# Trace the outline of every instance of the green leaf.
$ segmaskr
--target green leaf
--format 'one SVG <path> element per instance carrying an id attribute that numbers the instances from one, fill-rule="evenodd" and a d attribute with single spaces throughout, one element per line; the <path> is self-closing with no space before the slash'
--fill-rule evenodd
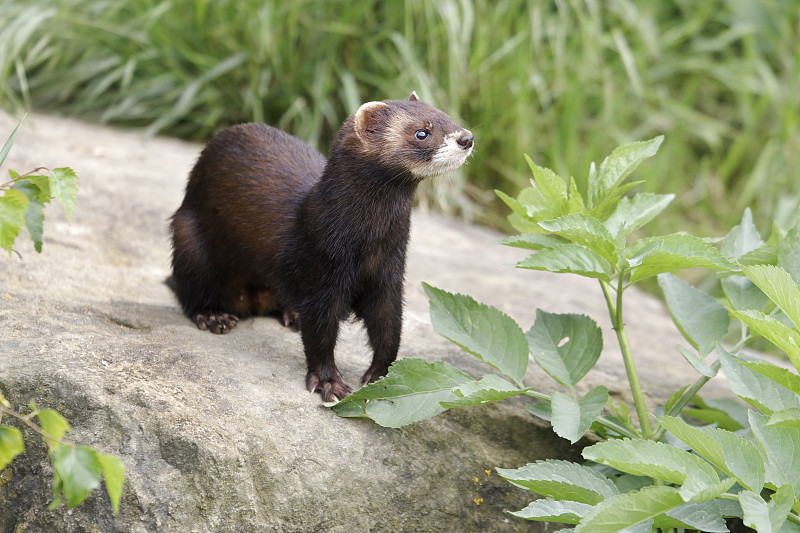
<path id="1" fill-rule="evenodd" d="M 731 315 L 739 319 L 749 327 L 753 333 L 760 335 L 785 352 L 789 357 L 795 367 L 800 371 L 800 333 L 797 328 L 793 328 L 774 318 L 767 315 L 762 312 L 753 310 L 746 310 L 740 311 L 730 310 Z"/>
<path id="2" fill-rule="evenodd" d="M 55 474 L 61 482 L 61 486 L 69 508 L 73 508 L 83 502 L 92 490 L 98 487 L 101 470 L 101 465 L 96 452 L 91 447 L 81 446 L 73 448 L 68 446 L 56 445 L 51 451 L 50 456 Z"/>
<path id="3" fill-rule="evenodd" d="M 589 391 L 577 403 L 572 397 L 557 391 L 553 392 L 551 396 L 551 422 L 555 433 L 574 444 L 586 433 L 596 418 L 600 415 L 608 400 L 608 390 L 603 386 L 599 386 Z"/>
<path id="4" fill-rule="evenodd" d="M 746 359 L 742 356 L 733 356 L 717 345 L 717 352 L 730 388 L 736 394 L 748 403 L 768 414 L 777 411 L 800 407 L 800 398 L 788 390 L 782 387 L 776 387 L 774 382 L 768 378 L 739 363 L 753 359 Z"/>
<path id="5" fill-rule="evenodd" d="M 766 425 L 771 427 L 773 426 L 795 428 L 800 429 L 800 407 L 786 410 L 774 412 L 770 417 Z"/>
<path id="6" fill-rule="evenodd" d="M 565 242 L 561 239 L 550 236 L 532 233 L 525 233 L 520 235 L 510 236 L 505 238 L 500 241 L 501 244 L 513 247 L 534 250 L 539 250 L 552 247 Z"/>
<path id="7" fill-rule="evenodd" d="M 572 273 L 587 277 L 600 279 L 606 281 L 611 280 L 611 265 L 599 254 L 583 246 L 572 243 L 568 243 L 541 250 L 515 265 L 518 268 L 524 268 L 538 270 L 543 270 L 556 273 Z"/>
<path id="8" fill-rule="evenodd" d="M 587 466 L 563 460 L 541 460 L 516 469 L 495 468 L 500 476 L 516 485 L 546 497 L 550 497 L 559 500 L 567 500 L 592 505 L 618 494 L 618 490 L 611 481 L 602 474 Z"/>
<path id="9" fill-rule="evenodd" d="M 580 520 L 593 506 L 573 501 L 555 500 L 551 498 L 543 498 L 532 502 L 525 508 L 517 512 L 510 512 L 512 515 L 529 520 L 544 521 L 550 521 L 576 525 Z"/>
<path id="10" fill-rule="evenodd" d="M 0 198 L 0 247 L 6 249 L 10 255 L 13 244 L 20 231 L 21 227 L 25 222 L 25 213 L 28 206 L 28 198 L 23 192 L 9 188 Z"/>
<path id="11" fill-rule="evenodd" d="M 50 181 L 50 189 L 54 197 L 61 203 L 65 210 L 68 219 L 70 221 L 77 201 L 77 176 L 71 168 L 62 167 L 51 170 L 49 175 Z"/>
<path id="12" fill-rule="evenodd" d="M 749 407 L 736 400 L 723 398 L 704 401 L 696 395 L 692 401 L 698 408 L 686 408 L 681 412 L 707 424 L 714 424 L 718 427 L 730 431 L 738 431 L 749 425 L 747 412 L 749 411 Z"/>
<path id="13" fill-rule="evenodd" d="M 458 398 L 453 389 L 475 379 L 444 362 L 429 363 L 421 359 L 411 358 L 394 361 L 388 374 L 377 381 L 359 389 L 349 396 L 330 406 L 341 417 L 367 417 L 384 427 L 400 427 L 432 417 L 446 410 L 439 403 L 443 401 L 452 401 Z"/>
<path id="14" fill-rule="evenodd" d="M 752 214 L 749 208 L 745 208 L 742 220 L 740 224 L 733 227 L 723 240 L 721 246 L 721 251 L 724 256 L 735 259 L 739 259 L 746 254 L 762 247 L 765 243 L 753 223 Z"/>
<path id="15" fill-rule="evenodd" d="M 6 158 L 14 142 L 19 129 L 19 128 L 27 115 L 26 113 L 19 122 L 5 143 L 0 151 L 0 165 L 2 165 Z"/>
<path id="16" fill-rule="evenodd" d="M 648 476 L 681 485 L 680 493 L 685 501 L 705 499 L 719 495 L 708 496 L 719 489 L 720 480 L 714 469 L 707 463 L 695 455 L 670 445 L 659 442 L 626 438 L 599 443 L 584 449 L 582 454 L 585 458 L 630 474 Z"/>
<path id="17" fill-rule="evenodd" d="M 786 369 L 764 361 L 747 361 L 739 360 L 740 364 L 766 377 L 797 395 L 800 395 L 800 376 Z"/>
<path id="18" fill-rule="evenodd" d="M 763 310 L 764 306 L 768 303 L 769 299 L 750 279 L 743 275 L 732 275 L 722 279 L 721 284 L 724 292 L 734 309 L 741 310 L 749 309 L 756 310 Z"/>
<path id="19" fill-rule="evenodd" d="M 70 431 L 70 426 L 66 419 L 53 409 L 44 409 L 37 412 L 37 417 L 43 431 L 52 437 L 57 440 L 62 440 L 66 432 Z M 47 439 L 48 446 L 51 448 L 57 444 L 54 440 Z"/>
<path id="20" fill-rule="evenodd" d="M 706 293 L 695 288 L 671 274 L 665 273 L 658 276 L 658 282 L 663 292 L 670 315 L 681 333 L 699 352 L 703 358 L 727 335 L 729 324 L 729 313 L 717 300 Z"/>
<path id="21" fill-rule="evenodd" d="M 783 310 L 796 327 L 800 327 L 800 289 L 791 277 L 789 273 L 780 267 L 769 265 L 758 265 L 754 266 L 743 266 L 742 271 L 777 305 Z"/>
<path id="22" fill-rule="evenodd" d="M 595 364 L 602 350 L 602 332 L 593 319 L 585 315 L 569 314 L 553 314 L 537 309 L 535 323 L 526 334 L 530 351 L 538 365 L 554 379 L 570 390 L 578 383 Z"/>
<path id="23" fill-rule="evenodd" d="M 647 141 L 630 143 L 616 148 L 602 163 L 594 176 L 590 176 L 588 183 L 590 206 L 595 206 L 601 203 L 607 195 L 613 192 L 639 164 L 656 153 L 663 140 L 663 135 Z"/>
<path id="24" fill-rule="evenodd" d="M 443 401 L 439 403 L 446 408 L 452 408 L 476 406 L 491 402 L 502 400 L 521 394 L 533 388 L 531 387 L 519 389 L 504 379 L 494 374 L 485 375 L 480 381 L 470 381 L 456 387 L 453 390 L 458 399 L 450 401 Z"/>
<path id="25" fill-rule="evenodd" d="M 98 457 L 105 482 L 106 489 L 112 504 L 116 516 L 119 512 L 119 508 L 125 476 L 125 468 L 121 461 L 116 457 L 109 455 L 100 454 Z"/>
<path id="26" fill-rule="evenodd" d="M 653 519 L 672 509 L 685 504 L 677 488 L 666 486 L 650 486 L 637 491 L 620 494 L 606 500 L 593 508 L 580 522 L 574 531 L 578 533 L 614 533 L 622 530 Z"/>
<path id="27" fill-rule="evenodd" d="M 21 432 L 16 428 L 5 426 L 0 426 L 0 472 L 12 461 L 15 456 L 24 452 L 24 445 Z"/>
<path id="28" fill-rule="evenodd" d="M 795 283 L 800 283 L 800 224 L 796 224 L 785 236 L 778 251 L 778 266 L 782 268 L 788 272 Z"/>
<path id="29" fill-rule="evenodd" d="M 42 245 L 44 216 L 43 205 L 39 198 L 40 189 L 34 184 L 27 180 L 21 180 L 13 185 L 12 188 L 25 194 L 29 201 L 25 214 L 25 225 L 37 252 L 41 253 Z"/>
<path id="30" fill-rule="evenodd" d="M 536 191 L 537 195 L 535 203 L 522 202 L 530 206 L 535 206 L 538 213 L 535 218 L 539 220 L 548 220 L 562 215 L 567 213 L 568 206 L 567 199 L 567 185 L 565 181 L 548 168 L 538 166 L 525 154 L 525 159 L 533 174 L 533 180 L 531 181 L 532 189 Z"/>
<path id="31" fill-rule="evenodd" d="M 732 432 L 710 427 L 699 428 L 688 424 L 679 418 L 665 416 L 659 421 L 667 430 L 687 445 L 699 455 L 724 472 L 734 477 L 745 487 L 756 492 L 760 491 L 763 487 L 765 479 L 765 471 L 762 457 L 757 447 L 751 442 Z"/>
<path id="32" fill-rule="evenodd" d="M 570 177 L 569 184 L 568 213 L 576 213 L 585 212 L 586 208 L 581 194 L 573 177 Z"/>
<path id="33" fill-rule="evenodd" d="M 704 360 L 700 358 L 700 356 L 682 346 L 678 345 L 676 348 L 688 363 L 698 372 L 706 377 L 713 378 L 717 372 L 713 371 L 710 367 L 706 365 Z"/>
<path id="34" fill-rule="evenodd" d="M 631 198 L 625 197 L 621 198 L 614 213 L 606 219 L 603 223 L 614 238 L 619 236 L 626 237 L 652 220 L 665 209 L 674 198 L 673 194 L 660 195 L 649 193 L 640 193 Z"/>
<path id="35" fill-rule="evenodd" d="M 686 234 L 672 234 L 666 236 L 640 240 L 626 254 L 627 258 L 637 257 L 638 266 L 632 269 L 631 282 L 635 282 L 658 274 L 676 271 L 692 267 L 699 267 L 716 270 L 730 271 L 739 268 L 721 255 L 719 251 L 710 244 L 695 236 Z M 638 257 L 641 250 L 648 250 L 644 256 Z"/>
<path id="36" fill-rule="evenodd" d="M 429 298 L 431 322 L 436 332 L 458 345 L 463 349 L 495 368 L 522 386 L 522 380 L 526 371 L 529 357 L 528 343 L 524 333 L 514 320 L 497 309 L 477 302 L 468 296 L 446 292 L 423 283 L 423 287 Z"/>
<path id="37" fill-rule="evenodd" d="M 548 231 L 556 234 L 575 243 L 590 249 L 605 258 L 610 264 L 615 265 L 618 260 L 618 253 L 613 236 L 600 221 L 585 213 L 578 213 L 562 216 L 552 220 L 539 222 L 540 227 Z"/>
<path id="38" fill-rule="evenodd" d="M 800 427 L 770 426 L 768 417 L 751 410 L 748 415 L 752 431 L 766 458 L 766 482 L 776 488 L 787 484 L 791 484 L 796 494 L 800 494 Z"/>
<path id="39" fill-rule="evenodd" d="M 778 533 L 788 516 L 795 498 L 793 489 L 791 485 L 785 485 L 773 494 L 769 503 L 765 502 L 760 495 L 750 491 L 741 491 L 738 496 L 744 514 L 743 521 L 746 526 L 751 527 L 760 533 Z"/>
<path id="40" fill-rule="evenodd" d="M 689 528 L 708 533 L 728 533 L 729 531 L 723 518 L 718 502 L 714 500 L 700 502 L 690 502 L 666 512 L 667 517 L 677 520 L 680 524 L 668 526 L 675 528 Z"/>

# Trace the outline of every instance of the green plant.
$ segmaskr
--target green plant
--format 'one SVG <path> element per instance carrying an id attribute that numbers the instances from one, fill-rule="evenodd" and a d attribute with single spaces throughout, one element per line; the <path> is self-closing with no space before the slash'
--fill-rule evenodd
<path id="1" fill-rule="evenodd" d="M 477 380 L 443 362 L 429 363 L 415 359 L 397 360 L 386 377 L 331 406 L 341 416 L 365 416 L 392 428 L 440 413 L 448 408 L 471 406 L 523 394 L 541 400 L 527 410 L 550 421 L 556 433 L 574 443 L 591 429 L 607 440 L 584 449 L 585 464 L 543 460 L 515 470 L 498 469 L 499 474 L 516 485 L 546 497 L 513 514 L 522 518 L 578 525 L 575 530 L 596 532 L 695 529 L 712 532 L 728 530 L 723 519 L 736 516 L 760 532 L 800 531 L 800 376 L 788 370 L 741 354 L 739 349 L 759 334 L 786 351 L 795 368 L 800 370 L 800 223 L 785 233 L 776 227 L 767 242 L 761 238 L 748 211 L 717 248 L 702 238 L 683 233 L 636 239 L 636 232 L 665 209 L 674 196 L 645 193 L 626 195 L 636 183 L 626 179 L 642 161 L 656 153 L 662 138 L 618 147 L 599 167 L 591 166 L 585 192 L 580 191 L 574 179 L 566 180 L 528 160 L 533 174 L 532 184 L 515 198 L 497 192 L 512 209 L 511 223 L 525 233 L 504 240 L 505 244 L 536 251 L 516 267 L 580 275 L 598 280 L 622 354 L 633 400 L 635 417 L 625 404 L 613 402 L 602 385 L 578 396 L 576 386 L 594 365 L 602 348 L 602 334 L 592 318 L 571 314 L 552 314 L 538 309 L 533 326 L 525 333 L 510 317 L 467 296 L 452 294 L 426 285 L 435 330 L 499 371 Z M 657 276 L 673 321 L 690 345 L 678 351 L 700 374 L 694 383 L 678 390 L 660 410 L 648 409 L 624 326 L 624 294 L 633 284 Z M 671 274 L 690 267 L 706 268 L 719 274 L 725 296 L 724 304 Z M 727 402 L 703 402 L 696 393 L 722 368 L 734 393 L 751 405 L 751 409 Z M 547 396 L 523 385 L 529 356 L 563 388 Z M 742 323 L 733 346 L 727 349 L 720 344 L 729 332 L 731 315 Z M 687 417 L 704 422 L 699 426 L 690 424 Z"/>
<path id="2" fill-rule="evenodd" d="M 51 170 L 40 167 L 24 174 L 9 170 L 10 180 L 0 185 L 0 246 L 11 254 L 13 244 L 21 229 L 22 225 L 26 227 L 37 252 L 41 253 L 42 246 L 44 215 L 44 205 L 50 202 L 52 196 L 58 199 L 65 209 L 66 215 L 70 220 L 77 201 L 77 177 L 72 169 L 64 167 Z M 0 151 L 0 166 L 4 162 L 13 144 L 22 121 L 21 120 Z M 41 171 L 47 171 L 47 175 L 34 175 Z"/>
<path id="3" fill-rule="evenodd" d="M 63 440 L 64 436 L 70 429 L 68 422 L 54 409 L 38 409 L 31 403 L 31 412 L 24 415 L 14 409 L 0 392 L 0 423 L 5 415 L 17 419 L 26 427 L 39 434 L 48 447 L 48 455 L 53 468 L 53 501 L 49 508 L 54 509 L 62 503 L 62 492 L 70 508 L 77 506 L 87 498 L 91 491 L 99 486 L 101 473 L 115 513 L 119 510 L 125 469 L 120 460 L 114 456 L 101 454 L 89 446 L 78 446 Z M 23 175 L 10 170 L 11 181 L 0 185 L 0 245 L 11 253 L 13 244 L 24 223 L 37 251 L 41 253 L 44 217 L 43 210 L 44 204 L 49 203 L 52 193 L 61 203 L 70 219 L 76 203 L 77 177 L 70 168 L 58 168 L 48 171 L 48 175 L 32 175 L 45 168 L 39 168 Z M 0 472 L 25 449 L 22 433 L 15 427 L 0 424 Z M 4 161 L 12 146 L 22 121 L 20 122 L 0 151 L 0 166 Z"/>

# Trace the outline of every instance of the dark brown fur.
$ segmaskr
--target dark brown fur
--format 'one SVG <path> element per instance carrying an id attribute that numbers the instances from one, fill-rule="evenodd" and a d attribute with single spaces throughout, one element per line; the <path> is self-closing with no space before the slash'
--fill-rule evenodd
<path id="1" fill-rule="evenodd" d="M 333 355 L 340 322 L 353 313 L 364 321 L 374 356 L 361 382 L 368 383 L 385 374 L 398 353 L 402 320 L 403 282 L 413 194 L 421 177 L 459 166 L 472 148 L 472 136 L 440 111 L 417 100 L 414 93 L 409 101 L 368 102 L 346 121 L 335 140 L 329 160 L 295 137 L 263 124 L 243 124 L 226 129 L 207 144 L 190 175 L 183 203 L 172 218 L 173 248 L 173 273 L 171 284 L 186 314 L 201 328 L 224 334 L 234 327 L 239 317 L 278 312 L 284 313 L 284 324 L 298 319 L 308 365 L 307 388 L 320 391 L 325 401 L 340 399 L 351 392 L 336 368 Z M 422 129 L 431 135 L 422 141 L 415 137 Z"/>

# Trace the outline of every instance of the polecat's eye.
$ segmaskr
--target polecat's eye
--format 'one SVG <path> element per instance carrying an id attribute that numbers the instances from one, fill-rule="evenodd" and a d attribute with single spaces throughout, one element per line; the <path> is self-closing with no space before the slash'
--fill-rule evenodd
<path id="1" fill-rule="evenodd" d="M 422 141 L 426 139 L 430 136 L 430 132 L 426 130 L 422 129 L 415 131 L 415 138 L 418 140 Z"/>

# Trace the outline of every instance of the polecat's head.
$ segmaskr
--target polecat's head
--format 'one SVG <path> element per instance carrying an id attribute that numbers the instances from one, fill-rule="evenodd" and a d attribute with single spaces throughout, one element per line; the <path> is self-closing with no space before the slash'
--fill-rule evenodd
<path id="1" fill-rule="evenodd" d="M 457 168 L 462 165 L 470 154 L 474 143 L 472 133 L 458 125 L 444 112 L 419 100 L 413 91 L 408 100 L 391 100 L 379 102 L 369 102 L 362 105 L 344 126 L 345 133 L 343 141 L 349 148 L 370 158 L 375 158 L 386 167 L 401 167 L 420 178 L 437 175 Z"/>

